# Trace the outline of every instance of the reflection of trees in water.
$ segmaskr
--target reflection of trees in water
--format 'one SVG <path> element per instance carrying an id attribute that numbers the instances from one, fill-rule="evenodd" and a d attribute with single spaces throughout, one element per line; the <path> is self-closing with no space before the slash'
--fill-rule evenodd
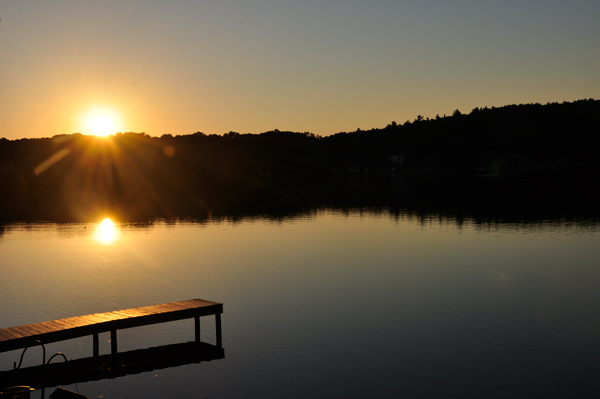
<path id="1" fill-rule="evenodd" d="M 396 177 L 383 176 L 353 179 L 303 179 L 278 181 L 274 178 L 269 184 L 257 189 L 235 190 L 233 194 L 223 191 L 220 196 L 207 197 L 201 201 L 186 203 L 179 200 L 162 204 L 170 209 L 167 215 L 159 207 L 143 213 L 135 212 L 129 215 L 124 211 L 119 220 L 129 228 L 150 229 L 157 223 L 175 224 L 182 223 L 206 224 L 211 223 L 237 223 L 255 220 L 265 220 L 278 223 L 298 219 L 317 218 L 320 214 L 332 212 L 343 215 L 365 215 L 393 219 L 399 222 L 404 220 L 417 221 L 423 225 L 448 224 L 459 226 L 474 226 L 479 229 L 490 229 L 510 227 L 521 229 L 543 229 L 559 227 L 573 229 L 596 229 L 600 223 L 600 212 L 593 200 L 592 189 L 586 176 L 535 175 L 524 177 L 432 178 Z M 0 234 L 7 229 L 0 224 Z M 191 192 L 190 196 L 203 194 Z M 61 221 L 70 221 L 67 217 Z"/>
<path id="2" fill-rule="evenodd" d="M 322 187 L 314 197 L 325 198 L 322 202 L 315 201 L 316 205 L 312 210 L 326 209 L 343 214 L 352 215 L 363 213 L 400 220 L 417 220 L 423 224 L 448 223 L 460 226 L 466 224 L 474 225 L 483 228 L 498 226 L 521 226 L 545 228 L 555 226 L 585 228 L 595 228 L 600 221 L 600 211 L 594 202 L 589 177 L 581 176 L 538 175 L 525 177 L 438 178 L 401 178 L 363 181 L 362 184 L 340 182 Z"/>

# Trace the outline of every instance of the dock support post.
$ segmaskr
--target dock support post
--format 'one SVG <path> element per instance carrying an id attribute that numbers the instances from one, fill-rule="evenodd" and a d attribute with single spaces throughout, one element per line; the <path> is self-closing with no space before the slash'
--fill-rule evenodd
<path id="1" fill-rule="evenodd" d="M 116 329 L 112 329 L 114 330 L 111 330 L 111 354 L 117 354 L 117 338 Z"/>
<path id="2" fill-rule="evenodd" d="M 98 333 L 94 333 L 93 336 L 93 357 L 98 357 L 99 355 L 99 338 Z"/>
<path id="3" fill-rule="evenodd" d="M 222 348 L 222 340 L 221 321 L 221 316 L 220 312 L 215 314 L 216 334 L 216 343 L 217 347 Z"/>
<path id="4" fill-rule="evenodd" d="M 195 334 L 195 342 L 198 343 L 200 342 L 200 316 L 194 316 Z"/>

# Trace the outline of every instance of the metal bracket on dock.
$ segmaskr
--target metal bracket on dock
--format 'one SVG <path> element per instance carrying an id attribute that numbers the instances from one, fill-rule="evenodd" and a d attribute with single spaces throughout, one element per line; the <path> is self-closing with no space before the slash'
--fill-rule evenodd
<path id="1" fill-rule="evenodd" d="M 14 369 L 19 369 L 21 366 L 24 355 L 28 348 L 32 346 L 29 346 L 25 347 L 22 353 L 20 359 L 18 367 L 14 361 Z M 42 346 L 43 352 L 43 360 L 42 364 L 46 364 L 45 357 L 46 359 L 46 350 L 44 345 L 40 340 L 36 340 L 35 342 L 40 345 Z M 31 345 L 34 346 L 36 345 Z"/>
<path id="2" fill-rule="evenodd" d="M 66 357 L 62 352 L 58 352 L 50 357 L 47 363 L 46 360 L 46 350 L 44 345 L 41 341 L 37 340 L 36 339 L 36 344 L 38 344 L 42 346 L 43 352 L 43 360 L 42 365 L 50 364 L 51 360 L 55 357 L 58 356 L 62 356 L 66 363 L 68 360 Z M 19 362 L 18 367 L 15 361 L 13 367 L 14 369 L 18 369 L 21 367 L 25 352 L 31 347 L 37 345 L 32 345 L 25 348 L 24 349 L 22 353 Z"/>
<path id="3" fill-rule="evenodd" d="M 61 352 L 57 352 L 56 354 L 52 355 L 46 364 L 50 364 L 51 360 L 55 357 L 58 356 L 62 356 L 65 362 L 68 362 L 68 360 L 65 355 Z"/>

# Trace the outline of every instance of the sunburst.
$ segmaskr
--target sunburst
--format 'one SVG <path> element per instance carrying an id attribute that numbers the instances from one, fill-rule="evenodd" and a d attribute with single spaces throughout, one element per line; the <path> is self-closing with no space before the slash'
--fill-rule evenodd
<path id="1" fill-rule="evenodd" d="M 122 131 L 121 120 L 118 114 L 113 111 L 101 109 L 90 111 L 83 119 L 84 125 L 84 129 L 94 135 L 103 137 Z"/>

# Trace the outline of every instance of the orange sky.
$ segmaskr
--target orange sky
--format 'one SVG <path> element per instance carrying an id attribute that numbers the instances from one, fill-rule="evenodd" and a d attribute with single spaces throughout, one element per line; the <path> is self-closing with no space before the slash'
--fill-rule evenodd
<path id="1" fill-rule="evenodd" d="M 153 136 L 187 134 L 199 131 L 214 135 L 230 131 L 257 133 L 274 129 L 311 132 L 322 135 L 384 126 L 390 122 L 449 114 L 455 109 L 467 112 L 476 107 L 536 102 L 571 101 L 584 98 L 600 98 L 600 50 L 600 2 L 547 0 L 494 2 L 477 0 L 335 1 L 185 1 L 165 2 L 64 0 L 4 2 L 0 10 L 0 137 L 12 139 L 74 133 L 93 134 L 89 124 L 92 113 L 110 113 L 115 131 L 145 132 Z"/>

